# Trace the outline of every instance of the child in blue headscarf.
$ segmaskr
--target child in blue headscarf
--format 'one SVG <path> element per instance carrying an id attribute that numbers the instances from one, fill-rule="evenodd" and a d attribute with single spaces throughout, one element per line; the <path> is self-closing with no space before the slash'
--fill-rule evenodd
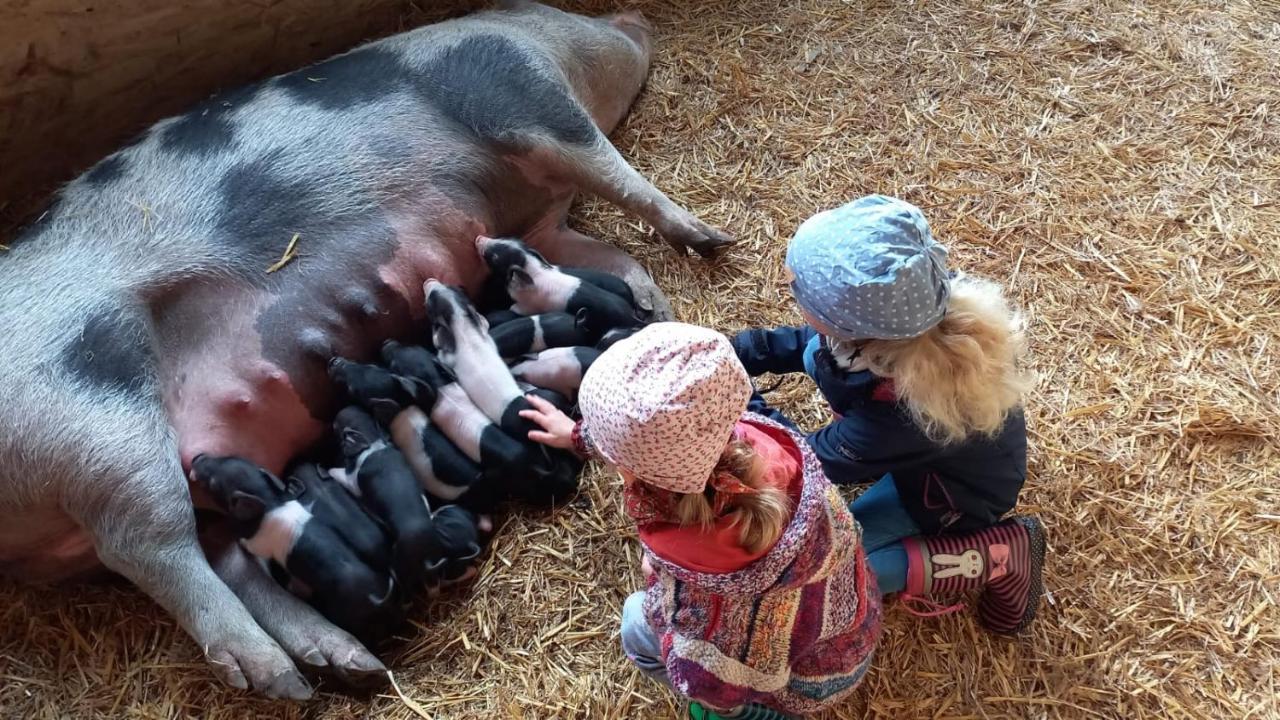
<path id="1" fill-rule="evenodd" d="M 850 507 L 864 530 L 863 542 L 882 591 L 926 602 L 936 614 L 961 607 L 939 608 L 939 599 L 981 586 L 979 617 L 992 632 L 1013 635 L 1033 620 L 1040 595 L 1044 545 L 1043 528 L 1034 517 L 1000 518 L 1014 506 L 1026 476 L 1026 433 L 1021 403 L 1029 383 L 1018 362 L 1023 343 L 1020 322 L 996 285 L 982 279 L 947 273 L 947 250 L 935 241 L 921 210 L 902 200 L 877 195 L 865 197 L 806 220 L 791 241 L 786 255 L 792 291 L 808 326 L 747 330 L 732 341 L 749 374 L 807 372 L 830 404 L 837 420 L 807 437 L 829 478 L 835 483 L 873 483 Z M 752 410 L 768 411 L 758 397 Z"/>

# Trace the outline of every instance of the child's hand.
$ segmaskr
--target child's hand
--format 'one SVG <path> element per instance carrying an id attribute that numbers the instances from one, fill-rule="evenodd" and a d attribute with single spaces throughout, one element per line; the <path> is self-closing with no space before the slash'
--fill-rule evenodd
<path id="1" fill-rule="evenodd" d="M 520 411 L 519 416 L 540 426 L 542 431 L 532 430 L 527 434 L 530 440 L 559 449 L 571 450 L 573 446 L 573 433 L 575 422 L 545 399 L 534 395 L 526 395 L 526 399 L 536 409 Z"/>

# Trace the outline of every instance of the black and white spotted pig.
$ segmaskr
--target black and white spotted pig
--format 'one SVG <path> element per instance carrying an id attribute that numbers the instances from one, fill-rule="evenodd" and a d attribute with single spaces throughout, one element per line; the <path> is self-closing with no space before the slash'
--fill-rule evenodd
<path id="1" fill-rule="evenodd" d="M 329 377 L 346 393 L 347 397 L 360 405 L 385 427 L 389 427 L 401 410 L 417 400 L 430 407 L 435 399 L 421 395 L 434 391 L 428 386 L 414 386 L 400 379 L 387 370 L 376 365 L 355 362 L 335 356 L 329 363 Z"/>
<path id="2" fill-rule="evenodd" d="M 501 499 L 497 484 L 485 481 L 485 473 L 479 463 L 469 457 L 434 426 L 426 412 L 415 406 L 410 406 L 397 415 L 390 428 L 392 440 L 404 455 L 422 488 L 433 504 L 457 503 L 482 514 L 491 513 Z"/>
<path id="3" fill-rule="evenodd" d="M 383 358 L 392 372 L 414 383 L 422 383 L 433 387 L 434 405 L 423 406 L 433 424 L 455 445 L 482 468 L 485 497 L 503 498 L 508 494 L 537 505 L 554 502 L 576 492 L 577 476 L 582 465 L 570 454 L 551 451 L 544 446 L 527 440 L 527 436 L 513 437 L 490 419 L 472 400 L 455 375 L 432 353 L 423 348 L 389 341 L 382 348 Z M 509 371 L 503 366 L 503 373 L 509 378 Z"/>
<path id="4" fill-rule="evenodd" d="M 603 333 L 592 328 L 590 312 L 584 308 L 574 315 L 560 312 L 547 313 L 529 316 L 520 316 L 495 327 L 485 318 L 489 328 L 489 333 L 501 357 L 506 360 L 554 347 L 595 345 Z"/>
<path id="5" fill-rule="evenodd" d="M 586 310 L 601 333 L 616 328 L 634 327 L 643 323 L 635 306 L 623 297 L 552 265 L 540 254 L 524 243 L 514 239 L 498 239 L 481 236 L 476 239 L 477 248 L 493 276 L 501 279 L 512 302 L 511 311 L 521 315 L 531 315 L 550 312 L 567 312 L 573 314 Z"/>
<path id="6" fill-rule="evenodd" d="M 192 505 L 212 502 L 184 479 L 196 454 L 242 456 L 277 474 L 321 436 L 338 406 L 325 367 L 334 354 L 364 360 L 388 337 L 408 337 L 422 320 L 422 281 L 432 276 L 476 290 L 486 273 L 473 244 L 477 235 L 520 236 L 551 259 L 619 274 L 633 289 L 639 305 L 669 319 L 669 306 L 643 270 L 623 252 L 568 229 L 563 221 L 579 189 L 600 195 L 641 216 L 674 246 L 709 253 L 728 240 L 671 201 L 628 165 L 605 137 L 625 113 L 645 80 L 650 54 L 649 29 L 633 13 L 593 19 L 530 3 L 420 28 L 374 42 L 316 65 L 215 96 L 184 115 L 165 120 L 61 189 L 48 211 L 0 251 L 0 466 L 0 574 L 31 580 L 66 578 L 104 565 L 137 584 L 177 619 L 225 682 L 277 697 L 308 698 L 312 690 L 291 661 L 319 658 L 340 674 L 385 677 L 385 668 L 357 642 L 280 588 L 233 543 L 212 543 L 207 557 L 197 540 Z M 298 258 L 269 273 L 296 234 Z"/>
<path id="7" fill-rule="evenodd" d="M 328 618 L 366 640 L 377 635 L 396 606 L 394 581 L 385 570 L 380 571 L 365 563 L 334 527 L 317 519 L 279 478 L 249 461 L 234 457 L 213 457 L 201 454 L 192 460 L 191 479 L 209 492 L 215 503 L 229 515 L 233 531 L 247 550 L 257 557 L 277 563 L 306 587 L 312 603 Z"/>
<path id="8" fill-rule="evenodd" d="M 601 351 L 587 347 L 574 347 L 570 348 L 553 348 L 533 355 L 513 365 L 511 369 L 513 376 L 519 380 L 541 387 L 553 390 L 569 398 L 575 398 L 583 376 L 592 364 L 600 356 Z"/>
<path id="9" fill-rule="evenodd" d="M 437 567 L 442 558 L 432 527 L 431 514 L 416 478 L 406 459 L 390 440 L 372 416 L 354 405 L 340 411 L 334 421 L 334 431 L 339 440 L 345 464 L 340 480 L 387 528 L 392 537 L 392 566 L 397 578 L 408 593 L 415 590 L 429 571 Z"/>
<path id="10" fill-rule="evenodd" d="M 451 370 L 466 393 L 485 415 L 514 437 L 522 438 L 538 427 L 518 414 L 522 411 L 533 409 L 525 398 L 488 332 L 488 324 L 460 288 L 448 286 L 435 279 L 429 279 L 424 285 L 426 312 L 431 325 L 432 341 L 441 362 Z"/>
<path id="11" fill-rule="evenodd" d="M 381 526 L 355 499 L 350 492 L 316 464 L 307 462 L 294 467 L 286 477 L 286 486 L 299 503 L 318 520 L 334 529 L 365 563 L 378 570 L 389 570 L 391 561 L 391 540 Z"/>

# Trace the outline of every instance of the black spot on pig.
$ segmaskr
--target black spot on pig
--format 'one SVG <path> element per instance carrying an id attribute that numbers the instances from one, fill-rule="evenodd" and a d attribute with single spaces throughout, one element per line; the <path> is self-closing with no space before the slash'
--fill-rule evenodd
<path id="1" fill-rule="evenodd" d="M 408 86 L 408 72 L 394 52 L 376 47 L 365 47 L 324 61 L 279 77 L 274 81 L 297 101 L 329 109 L 343 109 L 359 103 L 372 101 Z"/>
<path id="2" fill-rule="evenodd" d="M 63 350 L 61 359 L 63 367 L 75 378 L 97 389 L 137 394 L 145 392 L 152 384 L 152 359 L 147 325 L 139 318 L 119 309 L 106 309 L 90 315 L 79 332 Z"/>
<path id="3" fill-rule="evenodd" d="M 564 83 L 556 80 L 549 69 L 539 68 L 535 59 L 509 39 L 498 35 L 478 35 L 465 38 L 441 51 L 427 63 L 417 81 L 418 90 L 447 117 L 482 138 L 511 142 L 530 130 L 547 132 L 555 139 L 566 143 L 589 144 L 596 136 L 598 131 L 582 107 L 569 93 Z"/>
<path id="4" fill-rule="evenodd" d="M 127 162 L 122 153 L 116 153 L 102 160 L 85 173 L 83 177 L 86 183 L 96 187 L 108 184 L 122 175 L 127 167 Z"/>
<path id="5" fill-rule="evenodd" d="M 216 94 L 205 100 L 194 109 L 178 118 L 159 131 L 159 143 L 164 150 L 180 154 L 209 155 L 227 148 L 234 139 L 235 128 L 229 116 L 232 111 L 250 102 L 261 89 L 261 85 L 255 84 Z"/>
<path id="6" fill-rule="evenodd" d="M 316 238 L 308 231 L 308 225 L 320 226 L 342 219 L 316 212 L 317 198 L 321 197 L 320 188 L 307 178 L 286 178 L 279 173 L 282 151 L 277 151 L 230 168 L 220 180 L 221 210 L 218 221 L 218 238 L 234 251 L 233 264 L 243 264 L 251 280 L 260 284 L 266 281 L 266 270 L 283 255 L 294 233 L 298 233 L 304 245 L 299 250 L 313 249 Z"/>

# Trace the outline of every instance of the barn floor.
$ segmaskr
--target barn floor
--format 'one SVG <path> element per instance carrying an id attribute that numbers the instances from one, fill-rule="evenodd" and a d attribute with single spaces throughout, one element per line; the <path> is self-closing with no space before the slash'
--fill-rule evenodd
<path id="1" fill-rule="evenodd" d="M 866 192 L 894 193 L 923 206 L 957 266 L 1005 282 L 1028 314 L 1040 387 L 1030 399 L 1031 469 L 1022 511 L 1040 514 L 1052 535 L 1047 600 L 1031 635 L 1014 643 L 985 636 L 968 615 L 920 621 L 893 605 L 875 668 L 855 698 L 828 718 L 1280 718 L 1280 449 L 1272 438 L 1280 434 L 1280 207 L 1280 26 L 1272 0 L 1210 2 L 1089 0 L 912 2 L 813 0 L 638 2 L 659 30 L 659 51 L 649 86 L 614 141 L 660 187 L 743 242 L 719 262 L 680 259 L 613 208 L 588 200 L 575 214 L 578 227 L 635 252 L 669 291 L 681 319 L 727 330 L 796 320 L 779 273 L 788 235 L 806 216 Z M 472 593 L 453 596 L 421 613 L 402 650 L 388 658 L 407 702 L 390 691 L 362 698 L 326 692 L 306 707 L 267 703 L 215 685 L 192 643 L 146 597 L 124 587 L 29 590 L 0 585 L 0 716 L 7 718 L 439 718 L 670 718 L 678 707 L 628 666 L 615 635 L 622 599 L 639 584 L 637 547 L 620 512 L 617 481 L 596 473 L 577 502 L 551 515 L 509 517 Z M 824 417 L 811 384 L 793 378 L 776 393 L 779 403 L 809 424 Z M 596 13 L 610 8 L 600 1 L 570 5 Z"/>

